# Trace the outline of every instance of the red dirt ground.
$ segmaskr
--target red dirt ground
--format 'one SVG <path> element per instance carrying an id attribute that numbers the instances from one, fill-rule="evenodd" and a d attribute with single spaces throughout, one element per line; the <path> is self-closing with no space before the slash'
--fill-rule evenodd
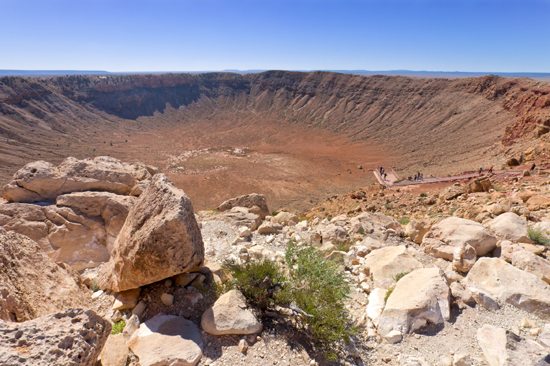
<path id="1" fill-rule="evenodd" d="M 327 131 L 318 131 L 288 124 L 259 126 L 252 131 L 246 126 L 218 126 L 214 129 L 206 129 L 195 124 L 182 127 L 161 129 L 151 133 L 133 134 L 128 139 L 128 144 L 120 145 L 120 150 L 112 155 L 127 155 L 158 166 L 176 185 L 184 190 L 191 198 L 195 208 L 199 210 L 215 207 L 228 198 L 253 192 L 265 194 L 271 210 L 283 208 L 305 210 L 332 194 L 342 193 L 376 182 L 370 170 L 379 165 L 390 165 L 393 160 L 380 149 L 371 144 L 353 142 L 346 138 Z M 237 155 L 228 153 L 233 149 L 249 147 L 247 154 Z M 179 156 L 187 151 L 194 151 L 190 157 Z"/>

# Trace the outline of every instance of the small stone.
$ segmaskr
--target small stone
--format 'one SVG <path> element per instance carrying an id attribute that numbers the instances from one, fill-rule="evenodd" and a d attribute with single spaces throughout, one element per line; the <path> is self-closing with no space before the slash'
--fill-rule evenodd
<path id="1" fill-rule="evenodd" d="M 124 328 L 122 334 L 123 334 L 125 339 L 128 340 L 132 335 L 139 327 L 140 323 L 138 316 L 134 314 L 127 320 Z"/>
<path id="2" fill-rule="evenodd" d="M 243 226 L 238 229 L 240 237 L 247 238 L 251 236 L 252 234 L 249 228 Z"/>
<path id="3" fill-rule="evenodd" d="M 472 366 L 473 363 L 472 362 L 469 356 L 464 354 L 455 354 L 453 358 L 453 365 L 456 366 Z"/>
<path id="4" fill-rule="evenodd" d="M 113 304 L 113 310 L 120 310 L 131 309 L 135 307 L 137 303 L 138 298 L 142 288 L 137 288 L 129 290 L 120 292 L 116 297 L 115 301 Z"/>
<path id="5" fill-rule="evenodd" d="M 168 280 L 165 280 L 164 286 L 167 287 L 171 287 L 173 283 L 171 279 L 166 279 Z"/>
<path id="6" fill-rule="evenodd" d="M 531 334 L 533 336 L 538 336 L 540 332 L 541 334 L 542 329 L 537 327 L 536 327 L 529 329 L 529 334 Z"/>
<path id="7" fill-rule="evenodd" d="M 536 323 L 532 320 L 525 317 L 521 319 L 520 326 L 520 327 L 525 328 L 535 328 L 537 327 Z"/>
<path id="8" fill-rule="evenodd" d="M 243 353 L 247 353 L 246 352 L 248 348 L 248 344 L 246 340 L 245 339 L 241 339 L 238 344 L 239 351 Z"/>
<path id="9" fill-rule="evenodd" d="M 167 294 L 168 293 L 163 293 L 161 296 L 161 300 L 165 305 L 170 306 L 173 304 L 173 295 Z"/>
<path id="10" fill-rule="evenodd" d="M 206 278 L 204 275 L 200 274 L 198 274 L 196 278 L 189 284 L 195 288 L 203 284 Z"/>
<path id="11" fill-rule="evenodd" d="M 123 319 L 122 314 L 119 310 L 118 310 L 117 309 L 111 317 L 112 322 L 116 323 Z"/>
<path id="12" fill-rule="evenodd" d="M 453 366 L 453 362 L 451 358 L 449 357 L 444 357 L 439 361 L 438 366 Z"/>
<path id="13" fill-rule="evenodd" d="M 402 337 L 402 333 L 396 330 L 393 330 L 389 332 L 384 338 L 385 341 L 390 344 L 394 344 L 402 341 L 403 335 Z"/>
<path id="14" fill-rule="evenodd" d="M 175 281 L 178 286 L 186 286 L 194 280 L 198 275 L 198 273 L 185 273 L 175 276 L 174 279 Z"/>
<path id="15" fill-rule="evenodd" d="M 95 299 L 102 295 L 104 292 L 103 290 L 99 290 L 95 292 L 90 296 L 92 297 L 90 298 Z"/>
<path id="16" fill-rule="evenodd" d="M 138 317 L 142 315 L 145 310 L 147 306 L 145 302 L 143 301 L 139 301 L 135 308 L 132 310 L 132 314 L 137 315 Z"/>

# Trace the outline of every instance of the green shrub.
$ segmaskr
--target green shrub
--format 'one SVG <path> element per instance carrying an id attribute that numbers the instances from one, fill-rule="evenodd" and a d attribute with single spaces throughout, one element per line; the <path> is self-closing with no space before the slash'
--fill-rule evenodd
<path id="1" fill-rule="evenodd" d="M 401 225 L 405 225 L 409 223 L 411 221 L 408 218 L 404 217 L 403 218 L 402 217 L 400 221 L 399 221 Z"/>
<path id="2" fill-rule="evenodd" d="M 527 232 L 528 236 L 534 243 L 547 246 L 550 244 L 550 240 L 545 234 L 545 233 L 540 230 L 539 230 L 532 228 L 528 228 Z"/>
<path id="3" fill-rule="evenodd" d="M 97 292 L 99 289 L 99 287 L 97 283 L 96 279 L 92 279 L 92 290 L 93 292 Z"/>
<path id="4" fill-rule="evenodd" d="M 335 262 L 325 259 L 319 255 L 318 251 L 310 246 L 292 244 L 287 247 L 286 256 L 286 262 L 289 268 L 289 275 L 292 286 L 289 291 L 290 299 L 294 300 L 297 306 L 309 315 L 301 317 L 310 327 L 313 338 L 329 359 L 336 359 L 337 347 L 342 343 L 348 343 L 351 336 L 355 333 L 355 329 L 351 324 L 351 319 L 349 313 L 345 307 L 345 302 L 351 290 L 346 274 L 341 266 Z"/>
<path id="5" fill-rule="evenodd" d="M 387 302 L 388 299 L 394 290 L 394 287 L 393 287 L 389 289 L 388 290 L 385 296 L 384 301 L 385 302 Z"/>
<path id="6" fill-rule="evenodd" d="M 122 333 L 123 330 L 125 326 L 125 322 L 122 320 L 113 324 L 111 334 L 115 335 L 116 334 Z"/>
<path id="7" fill-rule="evenodd" d="M 411 272 L 403 272 L 398 274 L 394 277 L 394 278 L 397 283 L 401 278 L 402 278 Z"/>
<path id="8" fill-rule="evenodd" d="M 297 315 L 296 327 L 306 329 L 317 346 L 324 351 L 327 359 L 335 359 L 341 346 L 349 342 L 350 338 L 355 332 L 348 310 L 343 306 L 351 290 L 346 274 L 341 266 L 337 263 L 323 258 L 317 250 L 307 244 L 298 244 L 292 241 L 288 244 L 285 258 L 286 267 L 269 260 L 258 261 L 240 265 L 225 262 L 224 267 L 232 273 L 234 279 L 225 285 L 225 289 L 235 288 L 240 290 L 250 303 L 264 309 L 274 305 L 291 308 L 296 311 Z"/>
<path id="9" fill-rule="evenodd" d="M 428 194 L 424 192 L 420 194 L 420 197 L 427 197 L 428 195 Z"/>
<path id="10" fill-rule="evenodd" d="M 277 263 L 270 260 L 262 260 L 260 261 L 252 261 L 238 266 L 230 262 L 224 263 L 223 267 L 232 274 L 233 280 L 222 284 L 221 292 L 225 292 L 232 289 L 239 289 L 243 294 L 251 304 L 265 310 L 270 303 L 274 301 L 275 292 L 272 287 L 285 281 L 281 266 Z"/>
<path id="11" fill-rule="evenodd" d="M 348 241 L 343 241 L 338 243 L 337 242 L 336 248 L 337 246 L 338 251 L 348 252 L 353 245 L 353 243 Z"/>
<path id="12" fill-rule="evenodd" d="M 385 204 L 385 208 L 389 210 L 390 210 L 394 207 L 390 204 Z"/>
<path id="13" fill-rule="evenodd" d="M 365 233 L 364 229 L 362 228 L 360 229 L 359 229 L 358 233 L 362 235 L 366 234 Z"/>

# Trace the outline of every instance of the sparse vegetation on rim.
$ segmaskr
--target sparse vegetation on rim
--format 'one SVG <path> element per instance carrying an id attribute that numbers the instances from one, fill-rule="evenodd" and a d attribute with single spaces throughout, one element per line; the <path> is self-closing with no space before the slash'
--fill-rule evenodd
<path id="1" fill-rule="evenodd" d="M 112 325 L 111 335 L 112 334 L 114 335 L 122 333 L 123 330 L 126 324 L 125 323 L 123 320 L 120 320 Z"/>
<path id="2" fill-rule="evenodd" d="M 351 289 L 345 273 L 340 265 L 335 262 L 323 258 L 317 250 L 306 244 L 290 242 L 287 248 L 284 266 L 269 260 L 254 261 L 239 265 L 232 263 L 226 262 L 225 267 L 232 275 L 233 279 L 222 284 L 218 289 L 224 292 L 232 288 L 239 289 L 252 304 L 263 310 L 274 305 L 278 305 L 298 310 L 296 314 L 299 320 L 296 325 L 307 332 L 312 338 L 320 349 L 324 351 L 328 359 L 334 359 L 342 346 L 349 342 L 350 338 L 355 332 L 348 312 L 344 305 Z"/>
<path id="3" fill-rule="evenodd" d="M 534 243 L 542 245 L 549 246 L 550 244 L 550 238 L 548 238 L 548 235 L 541 230 L 540 230 L 530 227 L 527 232 L 529 239 L 531 239 Z"/>

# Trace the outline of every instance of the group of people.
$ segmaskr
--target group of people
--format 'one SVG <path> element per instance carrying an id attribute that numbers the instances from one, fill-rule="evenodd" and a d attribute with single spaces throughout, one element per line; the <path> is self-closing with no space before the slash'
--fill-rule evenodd
<path id="1" fill-rule="evenodd" d="M 423 180 L 423 173 L 418 172 L 414 177 L 409 176 L 407 180 L 414 181 L 412 180 L 417 181 Z"/>
<path id="2" fill-rule="evenodd" d="M 384 180 L 388 179 L 387 178 L 387 173 L 385 173 L 385 169 L 381 166 L 379 170 L 380 177 Z"/>

